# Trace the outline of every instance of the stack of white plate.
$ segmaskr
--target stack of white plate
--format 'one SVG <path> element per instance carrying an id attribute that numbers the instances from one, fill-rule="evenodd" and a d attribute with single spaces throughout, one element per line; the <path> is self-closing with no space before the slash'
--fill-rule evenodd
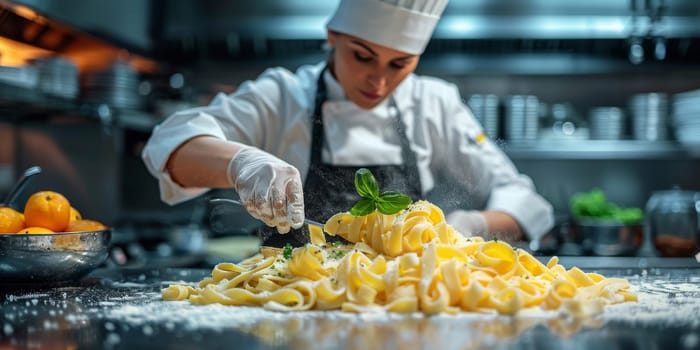
<path id="1" fill-rule="evenodd" d="M 83 78 L 82 84 L 84 101 L 95 104 L 106 104 L 112 107 L 130 109 L 139 109 L 143 107 L 144 99 L 139 93 L 140 78 L 138 72 L 131 68 L 127 62 L 120 61 L 116 61 L 106 70 L 86 74 Z"/>
<path id="2" fill-rule="evenodd" d="M 467 102 L 475 117 L 482 125 L 485 133 L 488 137 L 494 140 L 498 138 L 499 126 L 499 113 L 498 109 L 499 105 L 499 100 L 498 96 L 491 94 L 474 94 L 476 95 L 471 95 Z"/>
<path id="3" fill-rule="evenodd" d="M 700 89 L 677 94 L 673 98 L 673 110 L 672 119 L 676 137 L 679 143 L 685 146 L 690 150 L 696 152 L 700 152 Z"/>
<path id="4" fill-rule="evenodd" d="M 590 112 L 590 138 L 596 140 L 621 140 L 624 136 L 624 129 L 625 125 L 624 120 L 624 114 L 621 108 L 615 107 L 595 107 Z"/>
<path id="5" fill-rule="evenodd" d="M 529 95 L 513 95 L 508 97 L 505 107 L 506 119 L 505 131 L 507 140 L 514 141 L 533 141 L 537 139 L 539 130 L 539 100 L 537 96 Z"/>
<path id="6" fill-rule="evenodd" d="M 16 67 L 12 66 L 0 66 L 0 82 L 15 86 L 26 88 L 35 88 L 38 86 L 39 74 L 37 67 L 25 66 Z"/>
<path id="7" fill-rule="evenodd" d="M 645 93 L 632 96 L 629 107 L 632 115 L 632 119 L 633 135 L 635 139 L 649 141 L 662 141 L 668 139 L 668 95 L 661 93 Z"/>
<path id="8" fill-rule="evenodd" d="M 38 58 L 30 61 L 32 66 L 37 67 L 39 76 L 38 87 L 40 91 L 50 95 L 71 99 L 77 97 L 79 88 L 78 75 L 78 69 L 76 65 L 67 59 L 56 56 L 52 57 L 48 57 Z"/>

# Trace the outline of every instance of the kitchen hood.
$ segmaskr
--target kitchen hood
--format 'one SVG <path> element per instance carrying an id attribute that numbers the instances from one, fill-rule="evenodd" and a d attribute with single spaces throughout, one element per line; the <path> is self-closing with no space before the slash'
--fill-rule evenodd
<path id="1" fill-rule="evenodd" d="M 656 50 L 658 59 L 692 62 L 700 56 L 700 2 L 693 0 L 599 0 L 577 1 L 542 0 L 450 0 L 425 55 L 464 54 L 491 54 L 534 53 L 538 54 L 612 56 L 626 61 L 629 49 L 644 46 L 643 50 Z M 290 58 L 298 55 L 322 53 L 325 40 L 325 24 L 337 5 L 338 0 L 260 0 L 252 2 L 201 0 L 185 0 L 167 3 L 161 25 L 160 42 L 195 50 L 211 59 L 228 60 L 233 58 L 282 57 Z"/>
<path id="2" fill-rule="evenodd" d="M 76 31 L 86 33 L 111 42 L 118 46 L 140 52 L 146 52 L 151 49 L 152 45 L 150 30 L 149 26 L 151 22 L 151 1 L 131 0 L 109 1 L 51 0 L 0 0 L 1 6 L 26 18 L 40 16 L 56 24 L 61 24 Z M 8 23 L 1 22 L 0 36 L 5 36 L 4 32 L 11 30 L 20 31 L 24 28 L 13 22 L 14 27 L 10 27 Z M 57 31 L 59 26 L 55 25 L 42 30 Z M 0 17 L 0 21 L 6 20 L 8 18 Z M 39 21 L 45 23 L 48 21 Z"/>
<path id="3" fill-rule="evenodd" d="M 326 22 L 337 5 L 338 0 L 262 0 L 252 1 L 188 0 L 171 1 L 159 0 L 132 0 L 87 2 L 79 0 L 0 0 L 0 5 L 11 8 L 24 8 L 83 33 L 87 33 L 128 51 L 167 62 L 190 62 L 198 60 L 256 57 L 286 57 L 299 54 L 318 54 L 323 52 Z M 682 52 L 685 61 L 690 62 L 700 56 L 700 2 L 693 0 L 599 0 L 577 1 L 542 0 L 450 0 L 434 34 L 434 38 L 426 53 L 510 53 L 514 52 L 561 53 L 581 52 L 597 55 L 598 51 L 619 53 L 625 57 L 629 48 L 642 41 L 668 43 L 668 51 Z M 32 29 L 0 16 L 0 37 L 23 37 Z M 61 38 L 52 42 L 55 48 L 66 47 L 75 37 L 62 32 L 59 26 L 39 29 L 40 37 L 48 37 L 50 32 Z"/>
<path id="4" fill-rule="evenodd" d="M 62 1 L 60 6 L 58 1 L 12 1 L 0 0 L 0 66 L 22 66 L 37 58 L 45 58 L 53 56 L 63 56 L 71 61 L 83 72 L 102 70 L 119 60 L 128 61 L 133 68 L 141 72 L 150 72 L 156 69 L 157 63 L 146 56 L 152 52 L 147 39 L 138 41 L 110 34 L 101 29 L 129 22 L 120 22 L 118 15 L 108 21 L 104 14 L 96 19 L 90 15 L 100 11 L 88 11 L 85 6 L 81 6 L 75 1 Z M 88 21 L 103 21 L 102 27 L 95 27 L 88 25 L 84 18 L 92 18 Z M 113 14 L 108 8 L 101 11 Z"/>
<path id="5" fill-rule="evenodd" d="M 454 39 L 512 39 L 516 38 L 535 39 L 567 39 L 626 38 L 632 35 L 660 34 L 670 38 L 700 37 L 700 3 L 693 0 L 598 0 L 576 1 L 540 0 L 450 0 L 435 33 L 435 38 Z M 165 38 L 178 37 L 195 34 L 210 37 L 225 37 L 233 33 L 240 36 L 253 36 L 283 39 L 317 39 L 325 37 L 324 26 L 339 1 L 315 0 L 291 0 L 287 1 L 263 0 L 252 2 L 203 0 L 203 1 L 188 0 L 168 4 L 165 31 Z"/>

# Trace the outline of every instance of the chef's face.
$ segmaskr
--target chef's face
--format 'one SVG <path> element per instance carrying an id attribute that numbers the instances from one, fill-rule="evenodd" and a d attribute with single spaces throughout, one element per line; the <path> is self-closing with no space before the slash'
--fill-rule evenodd
<path id="1" fill-rule="evenodd" d="M 343 89 L 348 99 L 364 109 L 372 109 L 393 93 L 395 89 L 403 80 L 406 76 L 414 71 L 419 60 L 419 56 L 391 49 L 350 35 L 328 31 L 328 42 L 334 49 L 330 70 Z"/>

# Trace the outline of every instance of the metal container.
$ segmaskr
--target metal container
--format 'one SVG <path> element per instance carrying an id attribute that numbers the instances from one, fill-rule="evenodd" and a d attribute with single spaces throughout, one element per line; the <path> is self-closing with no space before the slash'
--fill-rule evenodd
<path id="1" fill-rule="evenodd" d="M 52 284 L 78 280 L 100 265 L 107 258 L 109 245 L 111 237 L 111 229 L 106 230 L 71 233 L 32 234 L 0 234 L 0 286 L 4 284 Z"/>
<path id="2" fill-rule="evenodd" d="M 483 94 L 476 94 L 469 97 L 467 103 L 472 111 L 477 120 L 481 123 L 485 133 L 490 139 L 495 140 L 499 137 L 499 130 L 500 126 L 499 117 L 499 97 L 492 94 L 481 95 Z"/>
<path id="3" fill-rule="evenodd" d="M 638 140 L 653 141 L 665 141 L 668 137 L 668 95 L 661 93 L 647 93 L 634 95 L 630 100 L 629 106 L 632 116 L 633 137 Z"/>
<path id="4" fill-rule="evenodd" d="M 624 136 L 625 123 L 623 110 L 617 107 L 596 107 L 591 110 L 590 115 L 590 138 L 596 140 L 621 140 Z"/>
<path id="5" fill-rule="evenodd" d="M 103 71 L 93 72 L 85 75 L 82 80 L 82 99 L 87 102 L 93 104 L 105 104 L 111 107 L 129 109 L 140 109 L 144 107 L 145 100 L 140 94 L 139 90 L 140 78 L 139 73 L 130 67 L 128 63 L 123 61 L 116 61 L 107 69 Z"/>
<path id="6" fill-rule="evenodd" d="M 600 256 L 634 256 L 643 243 L 643 237 L 644 229 L 642 223 L 634 224 L 625 224 L 617 221 L 595 220 L 580 220 L 575 223 L 573 231 L 576 243 L 580 244 L 583 250 L 584 254 Z"/>
<path id="7" fill-rule="evenodd" d="M 505 136 L 508 141 L 519 142 L 531 142 L 537 139 L 539 131 L 539 123 L 540 103 L 538 97 L 533 95 L 513 95 L 506 98 L 505 109 Z"/>
<path id="8" fill-rule="evenodd" d="M 37 58 L 30 61 L 31 65 L 37 68 L 38 72 L 38 89 L 42 92 L 46 94 L 69 99 L 77 97 L 79 90 L 79 84 L 78 80 L 79 72 L 77 66 L 72 62 L 64 58 L 57 56 L 51 57 Z"/>

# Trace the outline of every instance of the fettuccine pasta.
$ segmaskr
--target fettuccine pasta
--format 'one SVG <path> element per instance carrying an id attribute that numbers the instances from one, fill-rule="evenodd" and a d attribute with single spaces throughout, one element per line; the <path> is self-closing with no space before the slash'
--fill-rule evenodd
<path id="1" fill-rule="evenodd" d="M 629 291 L 630 285 L 626 279 L 608 278 L 596 273 L 587 273 L 574 266 L 568 270 L 554 257 L 545 265 L 523 249 L 517 249 L 502 241 L 487 241 L 480 237 L 466 238 L 446 222 L 442 210 L 428 201 L 418 201 L 396 215 L 386 215 L 376 212 L 363 217 L 340 212 L 326 221 L 324 231 L 330 235 L 342 237 L 352 244 L 327 243 L 321 229 L 311 228 L 311 244 L 291 249 L 263 248 L 260 253 L 237 264 L 221 263 L 214 267 L 210 277 L 201 281 L 198 286 L 171 285 L 161 291 L 165 300 L 188 300 L 194 304 L 219 304 L 258 306 L 277 311 L 322 310 L 338 309 L 350 312 L 421 312 L 429 314 L 467 312 L 497 312 L 503 314 L 514 314 L 523 309 L 534 307 L 560 311 L 573 316 L 597 315 L 609 304 L 637 300 L 637 296 Z"/>

